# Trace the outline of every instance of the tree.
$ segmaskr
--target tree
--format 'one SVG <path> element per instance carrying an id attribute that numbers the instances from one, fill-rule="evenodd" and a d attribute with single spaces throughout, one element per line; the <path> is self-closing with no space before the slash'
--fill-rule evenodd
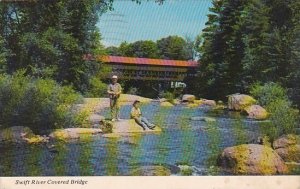
<path id="1" fill-rule="evenodd" d="M 213 1 L 213 6 L 210 10 L 212 13 L 208 15 L 209 20 L 206 24 L 207 26 L 203 31 L 203 38 L 202 47 L 199 48 L 201 56 L 200 61 L 201 65 L 199 69 L 200 75 L 198 80 L 200 83 L 199 91 L 200 95 L 212 98 L 221 98 L 235 91 L 241 91 L 241 73 L 242 67 L 240 63 L 243 57 L 244 44 L 242 41 L 242 36 L 244 28 L 242 20 L 244 14 L 243 10 L 247 3 L 247 1 L 232 1 L 234 0 L 221 1 L 217 1 Z"/>
<path id="2" fill-rule="evenodd" d="M 299 21 L 300 17 L 299 12 L 299 3 L 291 0 L 286 1 L 276 0 L 255 0 L 243 1 L 227 0 L 219 1 L 215 0 L 208 16 L 208 21 L 206 27 L 196 41 L 196 46 L 200 56 L 200 75 L 198 79 L 198 91 L 201 96 L 213 98 L 222 98 L 231 93 L 242 92 L 248 92 L 251 85 L 257 82 L 277 82 L 291 89 L 293 98 L 296 99 L 296 90 L 293 88 L 298 88 L 295 83 L 299 83 Z"/>
<path id="3" fill-rule="evenodd" d="M 160 58 L 164 59 L 183 60 L 189 60 L 193 58 L 193 56 L 190 52 L 189 45 L 182 37 L 176 36 L 168 36 L 170 37 L 163 38 L 159 40 L 156 42 L 157 44 L 158 49 Z"/>
<path id="4" fill-rule="evenodd" d="M 5 72 L 6 70 L 6 64 L 5 66 L 6 61 L 7 51 L 4 44 L 4 41 L 0 35 L 0 72 Z"/>
<path id="5" fill-rule="evenodd" d="M 244 56 L 241 63 L 243 67 L 242 80 L 243 84 L 246 89 L 250 87 L 254 83 L 257 81 L 261 81 L 269 79 L 270 68 L 271 65 L 269 59 L 270 41 L 270 37 L 271 27 L 269 14 L 270 8 L 264 3 L 260 0 L 251 0 L 248 5 L 245 9 L 244 20 L 245 30 L 243 33 L 243 41 L 245 45 Z M 260 73 L 264 72 L 264 74 Z"/>
<path id="6" fill-rule="evenodd" d="M 98 16 L 111 7 L 113 1 L 91 0 L 68 1 L 64 0 L 55 0 L 51 1 L 40 1 L 20 2 L 0 3 L 1 19 L 1 26 L 0 33 L 3 38 L 7 48 L 10 53 L 6 56 L 7 72 L 12 73 L 19 69 L 25 68 L 28 74 L 38 77 L 50 77 L 61 83 L 73 85 L 78 90 L 82 92 L 86 90 L 91 76 L 95 74 L 95 67 L 99 64 L 95 61 L 82 60 L 84 55 L 90 53 L 98 54 L 104 53 L 100 43 L 100 34 L 96 27 Z"/>

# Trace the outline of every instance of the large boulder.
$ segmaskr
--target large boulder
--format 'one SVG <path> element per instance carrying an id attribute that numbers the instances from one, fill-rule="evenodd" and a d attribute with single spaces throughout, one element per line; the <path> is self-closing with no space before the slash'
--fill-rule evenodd
<path id="1" fill-rule="evenodd" d="M 135 176 L 167 176 L 171 175 L 171 171 L 167 168 L 162 166 L 155 166 L 151 165 L 153 166 L 141 166 L 133 170 L 130 175 Z"/>
<path id="2" fill-rule="evenodd" d="M 295 162 L 300 163 L 300 136 L 294 135 L 285 135 L 281 137 L 273 142 L 273 147 L 278 154 L 284 161 L 289 162 Z"/>
<path id="3" fill-rule="evenodd" d="M 252 105 L 256 103 L 256 100 L 252 97 L 248 95 L 240 94 L 233 94 L 228 96 L 228 107 L 230 110 L 234 110 L 239 111 L 243 110 L 247 107 Z"/>
<path id="4" fill-rule="evenodd" d="M 227 171 L 233 174 L 242 175 L 268 175 L 283 174 L 287 173 L 287 168 L 284 162 L 280 156 L 271 148 L 267 146 L 255 144 L 245 144 L 237 146 L 231 147 L 226 148 L 218 157 L 218 166 L 222 167 Z"/>
<path id="5" fill-rule="evenodd" d="M 194 95 L 186 94 L 182 96 L 182 101 L 185 102 L 193 103 L 195 101 L 196 97 Z"/>
<path id="6" fill-rule="evenodd" d="M 267 119 L 269 114 L 268 113 L 264 108 L 258 105 L 252 105 L 250 106 L 249 106 L 245 108 L 244 107 L 244 111 L 248 114 L 248 118 L 259 120 Z"/>
<path id="7" fill-rule="evenodd" d="M 79 139 L 81 135 L 90 135 L 102 133 L 102 131 L 101 129 L 93 128 L 68 128 L 66 129 L 58 129 L 50 133 L 49 137 L 53 139 L 60 140 L 66 140 L 75 139 Z"/>
<path id="8" fill-rule="evenodd" d="M 35 144 L 48 142 L 48 140 L 49 138 L 45 136 L 35 135 L 31 129 L 27 127 L 19 126 L 14 126 L 1 130 L 0 133 L 0 142 L 9 143 L 22 143 Z"/>

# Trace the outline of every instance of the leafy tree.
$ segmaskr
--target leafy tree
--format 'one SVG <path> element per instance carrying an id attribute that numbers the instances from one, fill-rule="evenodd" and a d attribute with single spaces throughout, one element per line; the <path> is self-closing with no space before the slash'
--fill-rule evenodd
<path id="1" fill-rule="evenodd" d="M 132 43 L 130 49 L 131 49 L 133 53 L 132 56 L 136 57 L 153 58 L 158 58 L 158 51 L 156 43 L 150 40 L 145 40 L 147 41 L 139 41 Z"/>
<path id="2" fill-rule="evenodd" d="M 119 47 L 110 47 L 106 48 L 107 53 L 111 55 L 120 56 L 136 57 L 147 58 L 159 58 L 163 59 L 186 60 L 194 59 L 195 55 L 194 46 L 194 42 L 191 38 L 187 37 L 185 39 L 181 37 L 177 36 L 168 36 L 170 37 L 163 38 L 155 42 L 150 40 L 138 41 L 131 43 L 126 42 L 122 42 Z"/>
<path id="3" fill-rule="evenodd" d="M 113 47 L 109 47 L 106 49 L 108 53 L 109 54 L 119 56 L 137 57 L 146 58 L 158 58 L 158 51 L 156 43 L 150 40 L 147 40 L 143 41 L 137 41 L 133 43 L 122 42 L 119 48 Z"/>
<path id="4" fill-rule="evenodd" d="M 95 53 L 97 54 L 105 52 L 99 50 L 101 46 L 100 41 L 100 34 L 96 27 L 98 16 L 111 7 L 113 1 L 89 0 L 71 1 L 57 0 L 51 1 L 41 1 L 19 2 L 1 3 L 0 7 L 2 17 L 1 22 L 2 26 L 0 32 L 4 39 L 6 46 L 11 53 L 7 57 L 7 69 L 8 73 L 12 73 L 21 68 L 26 68 L 29 74 L 39 77 L 52 77 L 57 81 L 64 84 L 70 84 L 80 91 L 85 91 L 88 87 L 90 77 L 95 74 L 96 61 L 91 61 L 83 60 L 83 55 L 90 53 Z"/>
<path id="5" fill-rule="evenodd" d="M 176 36 L 168 36 L 170 37 L 163 38 L 157 41 L 157 45 L 159 52 L 159 54 L 160 58 L 164 59 L 183 60 L 189 60 L 193 58 L 193 56 L 190 52 L 189 45 L 182 37 Z"/>
<path id="6" fill-rule="evenodd" d="M 122 56 L 121 52 L 120 52 L 118 47 L 112 46 L 109 47 L 108 48 L 107 46 L 106 51 L 108 55 L 117 56 Z"/>

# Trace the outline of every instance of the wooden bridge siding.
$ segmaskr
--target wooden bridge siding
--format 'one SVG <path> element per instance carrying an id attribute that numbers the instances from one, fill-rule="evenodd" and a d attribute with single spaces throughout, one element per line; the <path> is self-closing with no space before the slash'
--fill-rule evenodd
<path id="1" fill-rule="evenodd" d="M 164 67 L 160 66 L 138 65 L 126 65 L 109 63 L 105 65 L 112 67 L 112 72 L 118 75 L 123 79 L 147 80 L 168 81 L 183 81 L 185 77 L 192 73 L 194 69 L 182 67 L 174 67 L 166 66 Z"/>

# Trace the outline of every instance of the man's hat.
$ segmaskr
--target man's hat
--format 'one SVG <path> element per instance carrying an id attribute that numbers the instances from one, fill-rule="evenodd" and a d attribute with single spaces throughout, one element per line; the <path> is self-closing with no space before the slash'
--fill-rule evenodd
<path id="1" fill-rule="evenodd" d="M 112 79 L 118 79 L 118 76 L 114 75 L 113 74 Z"/>

